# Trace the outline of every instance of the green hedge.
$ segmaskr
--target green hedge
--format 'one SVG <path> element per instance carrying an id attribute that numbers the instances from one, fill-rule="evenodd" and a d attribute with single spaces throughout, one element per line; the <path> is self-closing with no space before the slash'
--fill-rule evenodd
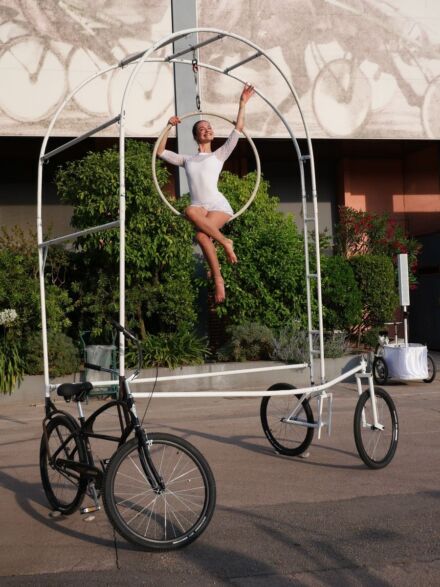
<path id="1" fill-rule="evenodd" d="M 392 320 L 399 303 L 394 276 L 394 269 L 392 261 L 389 257 L 381 255 L 371 255 L 368 254 L 351 257 L 349 261 L 354 273 L 360 291 L 363 308 L 363 312 L 362 319 L 358 326 L 358 333 L 361 337 L 366 331 L 381 325 L 385 322 Z"/>

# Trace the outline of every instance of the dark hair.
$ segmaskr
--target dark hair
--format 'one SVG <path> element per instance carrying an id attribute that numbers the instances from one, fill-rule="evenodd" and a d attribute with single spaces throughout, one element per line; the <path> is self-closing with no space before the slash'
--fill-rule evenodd
<path id="1" fill-rule="evenodd" d="M 205 120 L 199 120 L 193 125 L 192 130 L 192 132 L 194 140 L 197 140 L 197 129 L 198 125 L 202 122 L 209 122 Z"/>

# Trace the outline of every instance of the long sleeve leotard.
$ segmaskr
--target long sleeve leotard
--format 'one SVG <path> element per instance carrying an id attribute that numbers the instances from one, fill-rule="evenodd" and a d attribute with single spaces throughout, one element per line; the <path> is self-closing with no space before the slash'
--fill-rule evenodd
<path id="1" fill-rule="evenodd" d="M 229 136 L 223 145 L 212 153 L 198 153 L 195 155 L 181 155 L 165 149 L 160 156 L 161 159 L 174 165 L 184 167 L 188 181 L 189 188 L 191 199 L 191 206 L 195 206 L 202 207 L 209 211 L 220 211 L 233 216 L 233 211 L 228 201 L 219 191 L 217 185 L 219 176 L 225 162 L 230 155 L 237 144 L 240 133 L 234 129 Z"/>

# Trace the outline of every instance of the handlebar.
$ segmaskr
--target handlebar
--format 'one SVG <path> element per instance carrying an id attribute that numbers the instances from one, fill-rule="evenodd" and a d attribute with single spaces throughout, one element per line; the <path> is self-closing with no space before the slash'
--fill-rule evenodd
<path id="1" fill-rule="evenodd" d="M 138 364 L 136 368 L 136 373 L 139 373 L 142 367 L 142 362 L 143 360 L 141 344 L 138 338 L 131 332 L 119 323 L 112 319 L 110 321 L 117 331 L 123 334 L 125 338 L 132 340 L 136 345 L 138 353 Z"/>

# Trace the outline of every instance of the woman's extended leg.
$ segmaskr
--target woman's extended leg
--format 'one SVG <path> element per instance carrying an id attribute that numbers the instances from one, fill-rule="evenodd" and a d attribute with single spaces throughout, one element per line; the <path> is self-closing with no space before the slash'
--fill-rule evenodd
<path id="1" fill-rule="evenodd" d="M 216 211 L 212 212 L 208 212 L 203 208 L 195 206 L 188 206 L 185 210 L 185 217 L 192 222 L 199 230 L 215 240 L 223 247 L 230 263 L 237 263 L 237 258 L 234 252 L 232 240 L 227 238 L 218 230 L 229 220 L 230 216 L 225 213 Z"/>
<path id="2" fill-rule="evenodd" d="M 225 297 L 225 291 L 224 282 L 222 277 L 219 263 L 214 243 L 211 238 L 203 232 L 199 231 L 196 234 L 196 239 L 202 250 L 205 258 L 209 266 L 211 276 L 214 280 L 215 290 L 215 302 L 220 303 L 224 301 Z"/>
<path id="3" fill-rule="evenodd" d="M 215 302 L 220 303 L 224 301 L 225 297 L 225 290 L 224 281 L 222 276 L 215 246 L 211 237 L 204 232 L 200 230 L 196 232 L 196 239 L 202 249 L 202 250 L 210 268 L 212 278 L 214 279 L 215 291 Z M 219 232 L 229 218 L 227 214 L 220 212 L 208 212 L 204 209 L 200 209 L 206 214 L 206 218 L 212 227 L 213 227 Z"/>

